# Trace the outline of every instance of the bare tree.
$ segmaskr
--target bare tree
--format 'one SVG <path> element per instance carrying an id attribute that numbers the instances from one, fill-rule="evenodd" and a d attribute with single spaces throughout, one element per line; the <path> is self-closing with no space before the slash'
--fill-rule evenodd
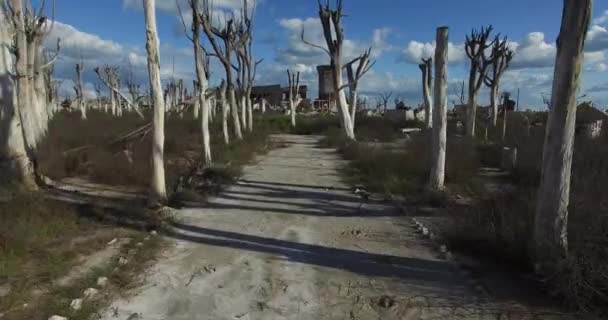
<path id="1" fill-rule="evenodd" d="M 94 89 L 96 93 L 96 99 L 97 109 L 100 110 L 102 109 L 102 91 L 101 93 L 102 88 L 101 84 L 97 83 L 94 85 Z"/>
<path id="2" fill-rule="evenodd" d="M 128 70 L 126 82 L 128 92 L 131 97 L 131 101 L 135 104 L 137 104 L 139 99 L 141 98 L 141 85 L 138 81 L 133 71 L 131 66 L 129 66 L 129 72 Z"/>
<path id="3" fill-rule="evenodd" d="M 538 201 L 535 218 L 534 236 L 537 262 L 543 272 L 551 272 L 556 270 L 558 262 L 568 254 L 568 211 L 570 192 L 570 184 L 576 115 L 576 94 L 580 84 L 585 38 L 589 23 L 592 9 L 592 0 L 564 0 L 561 28 L 557 43 L 557 51 L 551 101 L 551 108 L 547 124 L 545 142 L 543 152 L 541 181 L 538 193 Z"/>
<path id="4" fill-rule="evenodd" d="M 201 129 L 203 144 L 203 154 L 204 164 L 208 167 L 212 165 L 212 158 L 210 142 L 209 124 L 210 104 L 207 95 L 209 72 L 209 61 L 207 53 L 203 48 L 200 41 L 202 19 L 200 12 L 200 4 L 199 0 L 189 0 L 188 3 L 192 12 L 192 36 L 187 35 L 193 44 L 197 79 L 194 93 L 197 98 L 197 103 L 195 103 L 195 109 L 198 109 L 196 105 L 200 106 L 202 112 L 201 119 Z"/>
<path id="5" fill-rule="evenodd" d="M 0 3 L 6 16 L 13 23 L 9 26 L 13 33 L 14 42 L 13 46 L 15 55 L 15 76 L 17 80 L 17 93 L 19 106 L 18 110 L 20 115 L 26 146 L 32 159 L 38 142 L 46 132 L 49 118 L 47 103 L 47 97 L 44 70 L 53 64 L 59 51 L 59 40 L 57 44 L 57 52 L 54 58 L 47 62 L 44 53 L 42 43 L 54 27 L 54 2 L 53 6 L 53 16 L 50 20 L 44 15 L 45 1 L 40 2 L 40 7 L 36 11 L 28 0 L 25 4 L 22 0 L 11 0 Z"/>
<path id="6" fill-rule="evenodd" d="M 491 25 L 487 27 L 481 27 L 480 31 L 473 29 L 470 35 L 466 35 L 465 50 L 470 62 L 470 69 L 468 89 L 468 100 L 466 120 L 466 135 L 471 138 L 475 136 L 475 126 L 477 111 L 477 99 L 479 90 L 484 82 L 489 64 L 487 62 L 493 59 L 485 57 L 485 51 L 493 46 L 498 38 L 493 41 L 489 41 L 493 29 Z"/>
<path id="7" fill-rule="evenodd" d="M 229 106 L 227 102 L 227 84 L 225 80 L 223 80 L 219 88 L 220 101 L 222 113 L 222 127 L 224 139 L 225 144 L 228 145 L 230 141 L 228 125 L 228 118 L 230 110 L 229 111 Z"/>
<path id="8" fill-rule="evenodd" d="M 386 91 L 386 92 L 379 93 L 379 101 L 381 104 L 383 108 L 383 111 L 386 112 L 388 108 L 388 102 L 394 93 L 391 91 Z"/>
<path id="9" fill-rule="evenodd" d="M 225 70 L 227 90 L 229 105 L 233 120 L 235 134 L 238 140 L 243 139 L 242 131 L 238 113 L 233 71 L 232 57 L 234 53 L 234 44 L 240 45 L 241 41 L 236 41 L 237 33 L 235 27 L 235 21 L 234 17 L 227 17 L 223 22 L 221 27 L 217 27 L 212 24 L 213 17 L 211 7 L 208 0 L 202 0 L 202 12 L 200 15 L 201 24 L 209 42 L 213 48 L 215 53 L 214 56 L 218 58 Z M 224 43 L 223 49 L 218 42 L 218 38 Z"/>
<path id="10" fill-rule="evenodd" d="M 75 69 L 74 86 L 75 98 L 78 108 L 81 112 L 81 116 L 82 120 L 87 119 L 84 98 L 83 87 L 83 82 L 82 77 L 84 70 L 84 64 L 81 58 L 81 62 L 75 64 Z"/>
<path id="11" fill-rule="evenodd" d="M 121 100 L 125 102 L 128 108 L 132 109 L 144 120 L 144 116 L 137 104 L 137 101 L 132 101 L 124 94 L 119 90 L 120 86 L 119 68 L 106 65 L 103 70 L 98 67 L 94 68 L 94 72 L 98 75 L 98 77 L 110 91 L 113 114 L 118 116 L 122 115 L 122 111 Z M 162 90 L 161 93 L 162 96 Z"/>
<path id="12" fill-rule="evenodd" d="M 498 111 L 498 95 L 500 84 L 500 79 L 509 66 L 512 59 L 513 59 L 514 53 L 508 46 L 508 41 L 506 37 L 501 40 L 494 42 L 492 49 L 491 60 L 484 63 L 490 66 L 492 68 L 484 78 L 484 82 L 490 89 L 490 98 L 492 114 L 492 126 L 497 127 Z M 484 71 L 481 69 L 480 73 Z"/>
<path id="13" fill-rule="evenodd" d="M 319 17 L 322 25 L 324 37 L 326 41 L 326 47 L 314 44 L 306 41 L 304 35 L 304 31 L 302 29 L 301 40 L 305 43 L 326 52 L 330 58 L 330 64 L 332 68 L 332 76 L 334 91 L 336 94 L 336 101 L 341 114 L 342 126 L 347 137 L 352 140 L 356 139 L 352 120 L 350 114 L 349 105 L 344 90 L 347 87 L 343 83 L 343 53 L 344 31 L 342 24 L 343 11 L 342 0 L 336 0 L 335 10 L 331 8 L 329 1 L 324 5 L 318 0 L 319 12 Z"/>
<path id="14" fill-rule="evenodd" d="M 296 118 L 297 108 L 299 104 L 300 104 L 302 100 L 300 94 L 300 72 L 293 73 L 287 70 L 288 80 L 288 94 L 289 104 L 291 115 L 291 124 L 294 129 L 296 126 Z"/>
<path id="15" fill-rule="evenodd" d="M 146 47 L 148 55 L 148 66 L 150 82 L 151 95 L 154 107 L 153 118 L 152 161 L 152 171 L 151 186 L 149 198 L 149 204 L 155 207 L 162 206 L 167 203 L 167 198 L 165 181 L 164 158 L 164 120 L 165 116 L 160 73 L 160 65 L 159 42 L 156 25 L 155 4 L 155 0 L 143 0 L 146 26 Z"/>
<path id="16" fill-rule="evenodd" d="M 347 71 L 348 84 L 349 92 L 349 103 L 351 108 L 350 112 L 351 116 L 352 127 L 355 128 L 356 120 L 356 114 L 358 106 L 358 85 L 360 80 L 373 66 L 376 62 L 370 60 L 371 56 L 371 47 L 363 53 L 363 54 L 351 61 L 346 64 L 345 67 Z M 355 70 L 354 65 L 357 64 L 357 68 Z"/>
<path id="17" fill-rule="evenodd" d="M 0 111 L 0 170 L 3 174 L 0 183 L 9 182 L 30 190 L 37 189 L 33 163 L 28 154 L 26 148 L 23 129 L 21 122 L 20 111 L 21 106 L 18 102 L 17 89 L 17 83 L 20 79 L 15 77 L 15 60 L 10 49 L 14 47 L 13 39 L 17 32 L 9 21 L 10 15 L 14 13 L 21 17 L 21 3 L 13 0 L 12 4 L 16 11 L 12 10 L 4 3 L 0 2 L 0 57 Z"/>
<path id="18" fill-rule="evenodd" d="M 441 27 L 437 29 L 435 57 L 435 72 L 434 95 L 434 105 L 432 135 L 431 144 L 431 170 L 429 184 L 430 190 L 440 190 L 444 189 L 447 135 L 447 74 L 448 52 L 448 41 L 449 31 L 448 27 Z"/>
<path id="19" fill-rule="evenodd" d="M 422 83 L 424 103 L 425 119 L 425 125 L 427 129 L 432 129 L 432 100 L 431 96 L 432 80 L 432 58 L 424 59 L 423 57 L 422 61 L 423 63 L 418 65 L 422 73 Z"/>

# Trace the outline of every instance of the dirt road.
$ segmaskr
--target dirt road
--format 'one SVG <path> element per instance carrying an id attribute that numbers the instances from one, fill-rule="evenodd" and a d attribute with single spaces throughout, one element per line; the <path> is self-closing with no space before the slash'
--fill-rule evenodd
<path id="1" fill-rule="evenodd" d="M 409 219 L 388 205 L 362 199 L 340 181 L 337 170 L 344 162 L 331 150 L 317 148 L 317 138 L 298 136 L 278 136 L 288 143 L 288 147 L 274 150 L 246 169 L 243 178 L 221 196 L 198 208 L 183 209 L 179 213 L 180 222 L 176 227 L 175 242 L 146 276 L 145 285 L 124 298 L 116 301 L 105 312 L 102 319 L 303 319 L 550 319 L 524 315 L 519 307 L 508 307 L 507 301 L 494 301 L 475 289 L 475 283 L 451 263 L 443 260 L 430 246 L 415 233 Z"/>

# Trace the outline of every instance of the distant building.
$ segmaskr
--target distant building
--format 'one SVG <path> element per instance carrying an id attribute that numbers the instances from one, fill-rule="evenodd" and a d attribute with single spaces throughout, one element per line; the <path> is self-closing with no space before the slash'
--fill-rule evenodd
<path id="1" fill-rule="evenodd" d="M 288 101 L 289 95 L 289 88 L 285 87 L 283 88 L 278 84 L 275 85 L 255 86 L 252 89 L 251 96 L 254 101 L 260 101 L 263 97 L 269 105 L 276 106 L 280 106 L 284 102 Z M 300 85 L 299 91 L 300 97 L 304 100 L 308 99 L 307 95 L 308 87 L 305 85 Z"/>
<path id="2" fill-rule="evenodd" d="M 608 122 L 608 114 L 596 108 L 589 102 L 581 103 L 577 108 L 576 123 L 576 134 L 578 135 L 585 136 L 591 138 L 596 138 L 601 136 L 604 125 Z"/>

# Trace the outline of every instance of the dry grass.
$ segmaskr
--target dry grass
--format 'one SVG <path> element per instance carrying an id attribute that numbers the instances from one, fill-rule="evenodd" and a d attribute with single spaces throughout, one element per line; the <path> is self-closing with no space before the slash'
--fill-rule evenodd
<path id="1" fill-rule="evenodd" d="M 457 135 L 456 125 L 449 125 L 447 153 L 446 182 L 450 193 L 457 193 L 473 200 L 467 207 L 447 200 L 453 197 L 430 197 L 423 191 L 428 174 L 428 138 L 424 133 L 415 137 L 407 144 L 406 153 L 394 153 L 382 148 L 371 147 L 367 144 L 347 142 L 339 129 L 325 131 L 324 145 L 336 147 L 346 159 L 351 160 L 350 165 L 343 171 L 348 182 L 366 185 L 371 191 L 400 195 L 411 201 L 443 207 L 442 212 L 451 222 L 443 232 L 451 247 L 498 263 L 503 266 L 522 272 L 532 271 L 533 253 L 532 235 L 544 135 L 544 126 L 532 127 L 528 136 L 523 122 L 510 119 L 505 145 L 518 148 L 518 166 L 505 181 L 515 186 L 514 190 L 490 193 L 482 182 L 475 177 L 481 166 L 499 166 L 503 144 L 486 143 L 481 135 L 475 143 L 468 143 Z M 569 225 L 570 257 L 562 263 L 560 274 L 551 281 L 551 290 L 562 296 L 567 303 L 580 310 L 593 311 L 602 317 L 606 315 L 604 307 L 608 304 L 608 199 L 605 195 L 608 186 L 608 136 L 595 140 L 577 137 L 574 154 Z M 363 134 L 359 133 L 358 140 L 368 140 Z M 498 137 L 497 132 L 489 132 L 490 137 Z M 531 118 L 543 115 L 531 114 Z"/>
<path id="2" fill-rule="evenodd" d="M 8 295 L 0 298 L 0 313 L 17 309 L 24 303 L 30 304 L 30 308 L 6 314 L 5 319 L 45 319 L 52 314 L 63 314 L 72 319 L 87 319 L 107 301 L 103 299 L 87 304 L 78 313 L 69 309 L 70 300 L 80 296 L 84 288 L 92 286 L 99 274 L 109 275 L 113 290 L 118 291 L 133 285 L 147 262 L 153 259 L 161 243 L 154 240 L 138 248 L 131 260 L 139 262 L 115 269 L 117 261 L 92 272 L 69 287 L 54 287 L 51 282 L 66 274 L 78 263 L 78 259 L 104 247 L 112 238 L 128 236 L 135 239 L 125 250 L 134 249 L 135 242 L 144 237 L 150 228 L 160 228 L 160 219 L 143 208 L 135 208 L 122 212 L 101 209 L 90 206 L 73 206 L 46 199 L 43 193 L 22 193 L 3 188 L 0 200 L 0 288 L 10 288 Z M 132 113 L 118 118 L 100 112 L 89 111 L 88 120 L 82 121 L 78 113 L 60 112 L 50 123 L 48 135 L 41 144 L 38 153 L 39 166 L 43 173 L 55 179 L 78 176 L 103 184 L 145 187 L 149 184 L 150 135 L 145 136 L 127 144 L 109 142 L 147 123 Z M 250 161 L 257 154 L 274 146 L 267 139 L 269 132 L 278 130 L 266 119 L 256 120 L 254 133 L 245 133 L 245 141 L 234 141 L 228 146 L 224 145 L 219 121 L 213 124 L 212 148 L 216 167 L 203 170 L 205 177 L 211 181 L 212 190 L 197 190 L 197 197 L 216 192 L 240 175 L 242 166 Z M 168 190 L 173 190 L 180 176 L 187 176 L 200 169 L 199 158 L 202 149 L 200 139 L 200 122 L 185 114 L 184 118 L 168 117 L 166 125 L 166 167 Z M 42 288 L 44 293 L 32 301 L 32 290 Z M 129 152 L 132 162 L 128 161 L 125 151 Z"/>
<path id="3" fill-rule="evenodd" d="M 96 208 L 70 205 L 46 199 L 43 193 L 27 193 L 15 192 L 9 201 L 0 202 L 0 218 L 3 222 L 0 226 L 0 287 L 9 289 L 8 294 L 0 299 L 0 314 L 9 311 L 4 319 L 42 319 L 50 315 L 45 305 L 54 303 L 53 299 L 63 297 L 57 293 L 67 288 L 55 288 L 53 283 L 66 274 L 85 257 L 105 247 L 107 242 L 114 238 L 128 236 L 136 237 L 140 233 L 136 230 L 117 227 L 118 220 L 112 220 L 106 211 Z M 123 221 L 132 213 L 121 211 L 120 216 Z M 149 223 L 156 223 L 146 216 L 138 216 L 138 220 L 147 219 Z M 31 305 L 26 310 L 19 309 L 25 303 Z M 35 291 L 40 292 L 35 299 L 31 298 Z"/>

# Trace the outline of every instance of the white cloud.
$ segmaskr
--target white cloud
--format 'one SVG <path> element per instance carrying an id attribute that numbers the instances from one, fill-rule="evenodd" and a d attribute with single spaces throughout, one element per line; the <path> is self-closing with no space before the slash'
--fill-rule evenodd
<path id="1" fill-rule="evenodd" d="M 102 55 L 109 57 L 121 56 L 125 48 L 119 44 L 110 40 L 103 39 L 98 36 L 80 31 L 73 26 L 56 21 L 50 34 L 47 38 L 46 46 L 50 47 L 54 47 L 57 38 L 61 38 L 61 54 L 64 56 L 68 56 L 73 58 Z"/>
<path id="2" fill-rule="evenodd" d="M 327 49 L 327 47 L 320 20 L 316 18 L 309 17 L 304 19 L 297 18 L 283 19 L 279 21 L 279 25 L 287 31 L 287 43 L 286 47 L 277 49 L 277 54 L 276 61 L 287 66 L 292 66 L 299 64 L 314 66 L 321 64 L 326 64 L 330 61 L 326 52 L 305 43 L 301 39 L 302 30 L 304 30 L 306 41 Z M 391 49 L 386 40 L 391 31 L 389 28 L 380 28 L 373 31 L 372 37 L 370 41 L 360 40 L 345 39 L 343 43 L 343 57 L 345 61 L 352 59 L 364 52 L 362 51 L 371 46 L 373 55 L 377 58 L 385 51 Z"/>
<path id="3" fill-rule="evenodd" d="M 603 12 L 603 13 L 600 17 L 593 19 L 592 24 L 597 25 L 599 25 L 608 24 L 608 10 L 607 10 Z"/>
<path id="4" fill-rule="evenodd" d="M 586 50 L 596 51 L 599 50 L 608 50 L 608 28 L 598 25 L 592 25 L 587 33 L 586 46 L 585 45 Z"/>
<path id="5" fill-rule="evenodd" d="M 555 44 L 546 42 L 544 33 L 540 32 L 533 32 L 528 34 L 526 38 L 520 43 L 513 42 L 512 47 L 515 52 L 515 56 L 513 60 L 512 66 L 514 69 L 523 68 L 534 68 L 551 67 L 555 62 L 555 58 L 557 50 Z"/>
<path id="6" fill-rule="evenodd" d="M 415 41 L 410 41 L 407 47 L 402 50 L 401 54 L 398 58 L 398 61 L 419 64 L 422 58 L 426 58 L 433 57 L 434 55 L 436 45 L 435 41 L 431 42 L 423 43 Z M 448 61 L 454 63 L 459 63 L 465 61 L 466 55 L 464 49 L 464 45 L 458 44 L 454 44 L 450 42 L 448 45 Z"/>

